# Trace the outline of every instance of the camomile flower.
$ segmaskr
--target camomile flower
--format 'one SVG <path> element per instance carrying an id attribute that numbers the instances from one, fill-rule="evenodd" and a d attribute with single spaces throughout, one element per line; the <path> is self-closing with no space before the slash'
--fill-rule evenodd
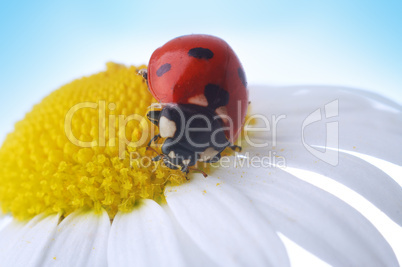
<path id="1" fill-rule="evenodd" d="M 402 189 L 389 172 L 392 168 L 400 172 L 402 144 L 402 107 L 377 95 L 357 90 L 335 87 L 250 87 L 251 110 L 238 144 L 244 147 L 241 153 L 226 153 L 219 163 L 204 167 L 208 178 L 194 171 L 187 177 L 179 171 L 169 169 L 159 162 L 152 161 L 156 151 L 145 148 L 155 129 L 143 116 L 154 101 L 141 77 L 136 74 L 138 69 L 110 63 L 106 71 L 77 80 L 58 89 L 34 107 L 7 137 L 0 151 L 0 203 L 4 214 L 0 222 L 0 266 L 291 266 L 291 260 L 283 240 L 291 240 L 330 265 L 339 266 L 397 266 L 398 262 L 393 249 L 372 222 L 342 199 L 333 188 L 342 188 L 377 207 L 383 217 L 400 226 L 402 222 Z M 401 236 L 400 228 L 396 228 L 395 237 Z M 383 172 L 379 165 L 386 166 Z"/>

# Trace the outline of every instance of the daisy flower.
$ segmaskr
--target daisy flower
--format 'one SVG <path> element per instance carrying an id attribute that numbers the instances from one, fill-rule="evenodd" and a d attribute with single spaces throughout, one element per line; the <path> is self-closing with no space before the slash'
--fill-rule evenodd
<path id="1" fill-rule="evenodd" d="M 136 68 L 109 63 L 106 71 L 79 79 L 58 89 L 34 107 L 7 137 L 0 151 L 0 203 L 4 214 L 0 221 L 0 266 L 291 266 L 289 256 L 284 244 L 285 239 L 292 240 L 330 265 L 339 266 L 398 266 L 397 258 L 392 248 L 377 228 L 360 212 L 341 199 L 334 188 L 348 189 L 351 194 L 371 203 L 398 227 L 402 224 L 402 189 L 389 170 L 401 171 L 402 161 L 402 108 L 393 102 L 363 91 L 334 87 L 249 87 L 252 109 L 240 142 L 244 149 L 242 153 L 228 154 L 215 166 L 207 167 L 208 178 L 194 172 L 186 179 L 184 174 L 151 161 L 155 152 L 145 149 L 154 129 L 143 116 L 154 101 Z M 401 237 L 400 228 L 395 228 L 394 237 Z"/>

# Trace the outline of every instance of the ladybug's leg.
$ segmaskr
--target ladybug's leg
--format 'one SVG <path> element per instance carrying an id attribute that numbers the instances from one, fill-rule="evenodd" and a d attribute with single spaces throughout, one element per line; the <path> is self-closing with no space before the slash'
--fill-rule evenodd
<path id="1" fill-rule="evenodd" d="M 153 123 L 158 126 L 159 122 L 159 118 L 160 118 L 161 111 L 152 111 L 152 110 L 147 113 L 147 118 Z M 153 142 L 158 140 L 161 136 L 158 134 L 152 138 L 148 144 L 149 147 L 152 143 Z"/>
<path id="2" fill-rule="evenodd" d="M 189 166 L 187 165 L 183 165 L 181 171 L 186 173 L 186 176 L 188 174 L 189 170 Z"/>
<path id="3" fill-rule="evenodd" d="M 229 148 L 230 148 L 234 151 L 237 152 L 241 152 L 242 151 L 242 147 L 235 145 L 230 145 Z"/>
<path id="4" fill-rule="evenodd" d="M 149 142 L 147 146 L 149 147 L 152 143 L 153 142 L 158 140 L 161 136 L 158 134 L 154 136 Z"/>
<path id="5" fill-rule="evenodd" d="M 160 161 L 161 160 L 163 156 L 161 155 L 159 155 L 157 156 L 153 158 L 152 157 L 152 161 Z"/>
<path id="6" fill-rule="evenodd" d="M 187 181 L 190 180 L 188 176 L 188 175 L 190 171 L 188 165 L 187 166 L 183 166 L 181 170 L 183 172 L 185 172 L 185 177 Z"/>
<path id="7" fill-rule="evenodd" d="M 143 77 L 147 84 L 148 86 L 148 78 L 147 69 L 145 68 L 138 70 L 137 74 L 138 72 L 138 76 L 139 75 Z"/>
<path id="8" fill-rule="evenodd" d="M 158 126 L 160 117 L 161 111 L 156 110 L 158 111 L 156 111 L 152 110 L 147 113 L 147 118 L 153 123 Z"/>
<path id="9" fill-rule="evenodd" d="M 208 177 L 208 174 L 207 174 L 203 171 L 199 169 L 192 167 L 188 169 L 190 170 L 188 171 L 192 170 L 190 171 L 196 171 L 200 173 L 204 176 L 204 178 Z M 187 173 L 188 175 L 188 172 Z"/>

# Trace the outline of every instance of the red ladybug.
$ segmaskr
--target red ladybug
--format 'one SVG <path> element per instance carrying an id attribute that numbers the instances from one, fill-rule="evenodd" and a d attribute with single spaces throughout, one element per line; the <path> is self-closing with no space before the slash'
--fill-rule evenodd
<path id="1" fill-rule="evenodd" d="M 245 73 L 239 60 L 230 46 L 220 38 L 208 35 L 193 34 L 175 38 L 156 50 L 151 56 L 147 70 L 142 71 L 142 75 L 147 80 L 150 92 L 163 106 L 162 110 L 150 111 L 147 115 L 148 119 L 158 126 L 160 133 L 151 140 L 150 144 L 161 137 L 166 138 L 161 148 L 163 154 L 153 160 L 163 159 L 166 166 L 172 169 L 179 169 L 186 173 L 197 161 L 214 162 L 220 160 L 220 154 L 226 147 L 237 148 L 233 144 L 237 137 L 244 121 L 248 105 L 248 93 Z"/>

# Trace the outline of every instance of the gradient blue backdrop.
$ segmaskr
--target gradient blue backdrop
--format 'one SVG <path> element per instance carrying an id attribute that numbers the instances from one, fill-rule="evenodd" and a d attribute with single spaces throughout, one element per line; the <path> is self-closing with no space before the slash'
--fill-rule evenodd
<path id="1" fill-rule="evenodd" d="M 351 86 L 376 91 L 402 104 L 402 1 L 353 1 L 347 0 L 325 1 L 314 0 L 256 1 L 199 1 L 191 3 L 187 1 L 100 1 L 2 1 L 0 5 L 0 58 L 1 62 L 0 97 L 2 101 L 0 107 L 1 124 L 0 141 L 11 130 L 13 123 L 19 119 L 47 94 L 61 85 L 83 75 L 88 75 L 103 69 L 105 62 L 112 61 L 129 64 L 146 63 L 154 49 L 176 36 L 191 33 L 206 33 L 219 36 L 228 41 L 242 60 L 250 84 L 323 84 Z"/>

